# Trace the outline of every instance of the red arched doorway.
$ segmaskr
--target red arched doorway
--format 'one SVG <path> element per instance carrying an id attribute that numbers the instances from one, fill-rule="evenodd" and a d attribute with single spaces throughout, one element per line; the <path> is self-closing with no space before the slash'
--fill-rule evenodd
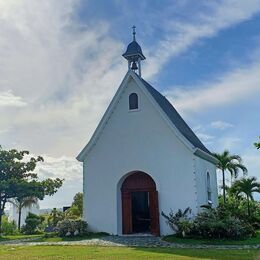
<path id="1" fill-rule="evenodd" d="M 148 232 L 154 235 L 160 235 L 159 224 L 159 217 L 158 198 L 158 194 L 156 189 L 156 185 L 153 179 L 147 174 L 143 172 L 135 172 L 126 178 L 122 184 L 121 190 L 122 206 L 122 214 L 123 234 L 139 233 L 143 233 Z"/>

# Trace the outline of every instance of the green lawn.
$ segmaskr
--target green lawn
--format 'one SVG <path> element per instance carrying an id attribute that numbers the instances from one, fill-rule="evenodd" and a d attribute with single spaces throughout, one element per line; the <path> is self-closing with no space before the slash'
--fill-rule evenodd
<path id="1" fill-rule="evenodd" d="M 0 242 L 5 241 L 16 240 L 23 239 L 36 238 L 40 237 L 39 238 L 43 236 L 43 234 L 39 234 L 41 235 L 12 235 L 4 236 L 0 236 Z"/>
<path id="2" fill-rule="evenodd" d="M 226 259 L 237 259 L 235 260 L 244 259 L 259 259 L 260 255 L 259 250 L 229 250 L 183 249 L 155 248 L 130 248 L 87 246 L 14 246 L 0 246 L 0 259 L 57 259 L 109 259 L 113 260 L 118 259 L 174 259 Z"/>
<path id="3" fill-rule="evenodd" d="M 162 239 L 168 242 L 170 242 L 186 244 L 202 244 L 221 245 L 251 245 L 260 244 L 260 231 L 259 229 L 256 233 L 256 237 L 249 238 L 244 240 L 238 240 L 218 239 L 202 239 L 196 238 L 198 239 L 190 238 L 181 238 L 177 237 L 174 235 L 167 236 Z"/>
<path id="4" fill-rule="evenodd" d="M 95 238 L 103 237 L 109 234 L 101 232 L 99 233 L 91 233 L 85 236 L 79 237 L 63 237 L 63 238 L 55 236 L 56 237 L 45 237 L 44 234 L 32 235 L 15 235 L 11 236 L 11 235 L 8 236 L 4 236 L 0 237 L 0 242 L 6 241 L 10 241 L 24 239 L 31 239 L 36 242 L 52 242 L 71 241 L 77 241 Z M 36 237 L 37 239 L 37 240 L 35 239 Z"/>
<path id="5" fill-rule="evenodd" d="M 58 236 L 52 237 L 48 237 L 42 236 L 41 238 L 37 239 L 37 242 L 53 242 L 70 241 L 79 241 L 89 239 L 104 237 L 105 236 L 109 234 L 101 232 L 99 233 L 91 233 L 85 236 L 79 237 L 56 237 Z"/>

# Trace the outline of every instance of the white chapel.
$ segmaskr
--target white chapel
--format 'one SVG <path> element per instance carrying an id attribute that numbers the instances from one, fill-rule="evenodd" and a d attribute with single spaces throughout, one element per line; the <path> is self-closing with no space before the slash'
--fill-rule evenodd
<path id="1" fill-rule="evenodd" d="M 135 30 L 133 27 L 133 40 L 128 46 L 123 56 L 128 61 L 128 70 L 123 80 L 89 142 L 80 153 L 77 158 L 83 165 L 84 218 L 92 231 L 103 231 L 114 235 L 148 233 L 155 235 L 166 235 L 172 233 L 161 214 L 162 211 L 168 213 L 171 209 L 175 211 L 191 207 L 193 214 L 199 213 L 202 205 L 210 205 L 214 208 L 217 204 L 216 160 L 194 133 L 168 100 L 146 81 L 141 76 L 141 64 L 145 57 L 139 44 L 137 43 Z"/>

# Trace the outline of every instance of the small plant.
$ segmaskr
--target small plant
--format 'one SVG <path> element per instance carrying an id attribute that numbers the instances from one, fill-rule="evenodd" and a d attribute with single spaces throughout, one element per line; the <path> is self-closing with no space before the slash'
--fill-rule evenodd
<path id="1" fill-rule="evenodd" d="M 87 222 L 86 222 L 82 220 L 76 220 L 66 219 L 64 220 L 59 222 L 57 226 L 58 234 L 60 237 L 64 237 L 66 236 L 70 237 L 77 236 L 82 236 L 88 234 L 87 227 Z"/>
<path id="2" fill-rule="evenodd" d="M 5 235 L 14 235 L 18 233 L 17 226 L 15 222 L 13 221 L 9 222 L 7 217 L 5 215 L 2 220 L 2 234 Z"/>
<path id="3" fill-rule="evenodd" d="M 44 220 L 44 218 L 43 216 L 39 216 L 29 212 L 29 213 L 25 220 L 25 225 L 23 225 L 21 231 L 25 234 L 35 234 L 40 232 L 39 228 Z"/>
<path id="4" fill-rule="evenodd" d="M 57 226 L 58 222 L 64 220 L 65 216 L 65 214 L 59 210 L 58 210 L 55 208 L 53 208 L 48 218 L 47 219 L 48 227 L 52 227 L 53 228 Z"/>
<path id="5" fill-rule="evenodd" d="M 44 238 L 53 238 L 58 236 L 58 233 L 56 232 L 48 232 L 50 233 L 45 233 L 44 236 Z"/>
<path id="6" fill-rule="evenodd" d="M 171 210 L 168 216 L 163 212 L 161 213 L 162 215 L 166 220 L 166 222 L 170 227 L 176 234 L 176 235 L 184 237 L 189 233 L 192 227 L 192 223 L 190 218 L 189 217 L 190 213 L 191 215 L 191 210 L 188 206 L 183 212 L 180 208 L 176 213 L 175 213 Z"/>

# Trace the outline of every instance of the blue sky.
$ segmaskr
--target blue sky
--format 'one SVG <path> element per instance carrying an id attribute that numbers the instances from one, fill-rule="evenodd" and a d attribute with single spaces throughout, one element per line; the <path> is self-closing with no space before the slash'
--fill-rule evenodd
<path id="1" fill-rule="evenodd" d="M 249 170 L 249 174 L 260 178 L 260 153 L 252 146 L 260 134 L 260 103 L 260 0 L 236 0 L 196 1 L 187 0 L 139 1 L 112 1 L 48 0 L 38 2 L 31 0 L 0 0 L 0 114 L 0 142 L 4 148 L 28 149 L 35 155 L 42 154 L 46 162 L 37 169 L 42 177 L 62 177 L 66 179 L 64 186 L 55 196 L 48 198 L 41 203 L 42 207 L 69 205 L 75 192 L 82 190 L 82 179 L 81 166 L 74 158 L 87 142 L 119 85 L 127 69 L 126 63 L 121 56 L 131 39 L 131 28 L 134 23 L 137 28 L 137 39 L 147 59 L 143 63 L 143 77 L 166 96 L 211 151 L 222 152 L 226 147 L 233 153 L 240 154 Z"/>

